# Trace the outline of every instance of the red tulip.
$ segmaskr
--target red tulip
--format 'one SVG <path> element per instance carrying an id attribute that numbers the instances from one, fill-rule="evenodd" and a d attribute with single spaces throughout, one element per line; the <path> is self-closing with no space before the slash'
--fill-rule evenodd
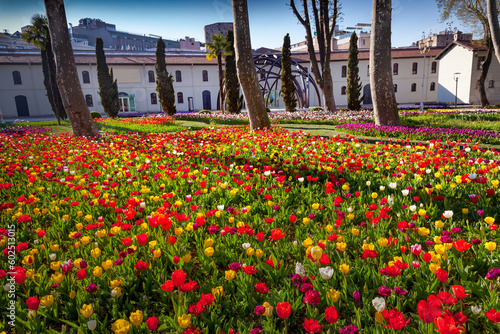
<path id="1" fill-rule="evenodd" d="M 442 334 L 458 334 L 466 331 L 463 327 L 457 327 L 455 321 L 452 317 L 448 316 L 445 317 L 439 317 L 434 320 L 434 323 L 438 329 L 438 331 Z"/>
<path id="2" fill-rule="evenodd" d="M 458 250 L 459 252 L 463 252 L 467 250 L 471 247 L 471 243 L 469 243 L 463 240 L 458 240 L 452 244 L 454 248 Z"/>
<path id="3" fill-rule="evenodd" d="M 418 312 L 420 319 L 424 322 L 428 324 L 433 322 L 435 318 L 441 316 L 442 312 L 438 310 L 435 304 L 431 302 L 429 302 L 425 300 L 421 300 L 418 304 Z"/>
<path id="4" fill-rule="evenodd" d="M 184 283 L 187 276 L 187 274 L 181 269 L 177 269 L 179 270 L 175 270 L 172 274 L 172 281 L 174 285 L 174 286 L 178 286 Z"/>
<path id="5" fill-rule="evenodd" d="M 147 243 L 147 239 L 148 239 L 146 234 L 142 233 L 144 234 L 137 235 L 137 240 L 140 245 L 145 245 Z"/>
<path id="6" fill-rule="evenodd" d="M 161 284 L 161 288 L 165 291 L 169 292 L 173 291 L 174 285 L 172 281 L 169 280 L 167 281 L 162 285 Z"/>
<path id="7" fill-rule="evenodd" d="M 277 313 L 280 318 L 284 319 L 289 317 L 291 313 L 291 305 L 287 302 L 278 302 L 276 306 L 276 311 Z"/>
<path id="8" fill-rule="evenodd" d="M 271 231 L 271 238 L 275 241 L 277 241 L 283 238 L 286 234 L 282 232 L 283 231 L 279 228 L 278 228 Z"/>
<path id="9" fill-rule="evenodd" d="M 39 307 L 40 302 L 39 301 L 38 297 L 29 297 L 26 302 L 29 309 L 32 310 L 37 310 Z"/>
<path id="10" fill-rule="evenodd" d="M 146 322 L 148 329 L 152 331 L 156 329 L 157 329 L 159 323 L 158 319 L 154 316 L 150 317 L 149 317 Z"/>
<path id="11" fill-rule="evenodd" d="M 494 323 L 499 323 L 500 321 L 500 312 L 498 312 L 494 309 L 490 309 L 488 313 L 487 311 L 485 314 L 488 318 L 488 319 Z"/>
<path id="12" fill-rule="evenodd" d="M 457 299 L 462 299 L 466 298 L 469 294 L 466 294 L 465 291 L 464 287 L 456 285 L 452 285 L 452 289 L 453 293 Z"/>
<path id="13" fill-rule="evenodd" d="M 382 327 L 388 327 L 386 328 L 400 330 L 404 328 L 409 322 L 411 318 L 405 319 L 403 313 L 401 312 L 397 309 L 393 309 L 389 311 L 383 309 L 383 315 L 385 320 L 389 322 L 389 324 Z"/>
<path id="14" fill-rule="evenodd" d="M 294 215 L 290 215 L 289 218 L 292 223 L 295 223 L 297 219 L 298 218 Z"/>
<path id="15" fill-rule="evenodd" d="M 325 309 L 325 319 L 327 322 L 332 324 L 337 322 L 338 320 L 338 313 L 334 306 L 331 306 Z"/>
<path id="16" fill-rule="evenodd" d="M 321 333 L 322 331 L 322 325 L 319 324 L 318 320 L 310 319 L 305 318 L 304 321 L 303 326 L 307 333 Z"/>
<path id="17" fill-rule="evenodd" d="M 448 278 L 449 278 L 448 275 L 447 271 L 441 268 L 439 268 L 436 273 L 436 275 L 439 281 L 443 283 L 447 282 Z"/>

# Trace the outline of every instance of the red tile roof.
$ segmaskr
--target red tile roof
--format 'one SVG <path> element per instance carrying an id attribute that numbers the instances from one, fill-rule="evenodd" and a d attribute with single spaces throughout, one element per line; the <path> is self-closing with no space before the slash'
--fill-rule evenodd
<path id="1" fill-rule="evenodd" d="M 471 41 L 473 42 L 465 41 L 454 41 L 454 42 L 445 47 L 436 57 L 436 59 L 440 59 L 452 48 L 456 45 L 464 47 L 470 50 L 471 51 L 483 51 L 487 50 L 486 44 L 485 46 L 482 41 Z"/>

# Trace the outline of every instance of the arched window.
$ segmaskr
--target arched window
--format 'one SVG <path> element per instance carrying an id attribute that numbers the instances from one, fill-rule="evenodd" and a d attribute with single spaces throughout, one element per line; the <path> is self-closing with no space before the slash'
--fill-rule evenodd
<path id="1" fill-rule="evenodd" d="M 431 73 L 436 73 L 437 71 L 437 62 L 435 61 L 434 60 L 431 64 Z"/>
<path id="2" fill-rule="evenodd" d="M 155 93 L 151 93 L 150 95 L 151 103 L 152 105 L 156 105 L 157 103 L 157 94 Z"/>
<path id="3" fill-rule="evenodd" d="M 398 75 L 399 66 L 398 63 L 394 63 L 393 66 L 393 75 Z"/>
<path id="4" fill-rule="evenodd" d="M 347 66 L 345 65 L 343 65 L 341 71 L 341 77 L 343 77 L 343 78 L 347 76 Z"/>
<path id="5" fill-rule="evenodd" d="M 495 86 L 494 87 L 495 81 L 494 80 L 490 80 L 489 83 L 488 88 L 494 88 Z"/>
<path id="6" fill-rule="evenodd" d="M 346 95 L 346 86 L 342 86 L 341 89 L 341 95 Z"/>
<path id="7" fill-rule="evenodd" d="M 183 102 L 183 94 L 184 93 L 181 92 L 177 93 L 177 102 L 178 104 L 182 104 Z"/>
<path id="8" fill-rule="evenodd" d="M 202 73 L 202 78 L 203 82 L 208 82 L 208 72 L 207 70 L 203 70 Z"/>
<path id="9" fill-rule="evenodd" d="M 182 77 L 181 72 L 182 71 L 178 70 L 175 72 L 176 80 L 175 78 L 176 82 L 182 82 Z"/>
<path id="10" fill-rule="evenodd" d="M 430 91 L 435 91 L 435 82 L 431 82 L 430 87 Z"/>
<path id="11" fill-rule="evenodd" d="M 150 83 L 154 83 L 155 81 L 155 75 L 153 70 L 149 70 L 148 73 L 148 78 Z"/>
<path id="12" fill-rule="evenodd" d="M 22 84 L 21 75 L 19 71 L 13 71 L 12 73 L 15 86 L 16 85 L 20 85 Z"/>
<path id="13" fill-rule="evenodd" d="M 82 74 L 83 83 L 90 83 L 90 79 L 89 72 L 87 71 L 83 71 Z"/>
<path id="14" fill-rule="evenodd" d="M 412 74 L 417 74 L 418 68 L 418 63 L 416 62 L 415 61 L 412 65 Z"/>
<path id="15" fill-rule="evenodd" d="M 370 75 L 369 70 L 369 65 L 367 65 L 367 76 L 369 76 Z"/>
<path id="16" fill-rule="evenodd" d="M 398 86 L 397 84 L 394 84 L 394 91 L 396 94 Z"/>
<path id="17" fill-rule="evenodd" d="M 86 103 L 88 107 L 93 107 L 93 99 L 91 94 L 89 94 L 85 95 L 85 97 Z"/>
<path id="18" fill-rule="evenodd" d="M 415 92 L 416 90 L 416 83 L 412 83 L 411 86 L 411 92 Z"/>

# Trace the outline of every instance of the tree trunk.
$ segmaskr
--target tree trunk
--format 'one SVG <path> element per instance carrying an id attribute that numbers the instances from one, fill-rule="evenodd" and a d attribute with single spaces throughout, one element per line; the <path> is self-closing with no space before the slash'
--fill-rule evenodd
<path id="1" fill-rule="evenodd" d="M 52 48 L 51 43 L 47 43 L 46 48 L 47 53 L 48 69 L 49 81 L 51 88 L 53 103 L 55 108 L 55 112 L 60 119 L 66 119 L 67 115 L 65 111 L 61 96 L 59 89 L 57 85 L 56 74 L 56 67 Z"/>
<path id="2" fill-rule="evenodd" d="M 324 68 L 323 73 L 323 80 L 322 91 L 324 103 L 325 111 L 331 112 L 335 112 L 336 110 L 336 106 L 334 97 L 333 86 L 333 82 L 331 74 L 330 66 L 329 64 Z"/>
<path id="3" fill-rule="evenodd" d="M 374 114 L 376 125 L 382 125 L 399 126 L 400 123 L 394 91 L 391 67 L 391 22 L 392 0 L 373 0 L 370 48 L 370 59 L 369 64 L 370 84 Z"/>
<path id="4" fill-rule="evenodd" d="M 49 29 L 53 51 L 55 58 L 57 77 L 57 82 L 63 103 L 73 130 L 74 136 L 88 136 L 93 137 L 98 136 L 99 132 L 91 116 L 82 92 L 81 86 L 79 81 L 69 34 L 64 4 L 63 0 L 44 0 L 45 4 Z"/>
<path id="5" fill-rule="evenodd" d="M 477 87 L 479 94 L 481 107 L 484 107 L 489 104 L 486 93 L 485 84 L 486 77 L 492 60 L 493 54 L 493 48 L 492 41 L 491 37 L 487 37 L 487 43 L 488 47 L 487 51 L 487 55 L 481 67 L 480 75 L 477 81 Z"/>
<path id="6" fill-rule="evenodd" d="M 490 33 L 495 52 L 496 57 L 499 63 L 500 61 L 500 28 L 498 19 L 497 0 L 487 0 L 487 9 Z"/>
<path id="7" fill-rule="evenodd" d="M 60 117 L 58 111 L 55 106 L 54 101 L 51 83 L 50 82 L 50 77 L 48 61 L 48 57 L 47 44 L 49 44 L 50 43 L 45 43 L 45 48 L 41 50 L 42 66 L 42 71 L 44 80 L 43 81 L 47 93 L 47 97 L 58 122 L 58 125 L 61 125 L 60 121 Z"/>
<path id="8" fill-rule="evenodd" d="M 259 86 L 256 69 L 253 61 L 251 45 L 248 13 L 247 0 L 232 0 L 234 28 L 235 42 L 235 50 L 237 70 L 239 80 L 245 101 L 250 123 L 250 127 L 251 131 L 270 127 L 270 122 L 267 113 L 262 93 Z"/>
<path id="9" fill-rule="evenodd" d="M 219 88 L 220 109 L 223 113 L 225 111 L 224 104 L 224 93 L 223 95 L 224 86 L 223 82 L 224 74 L 222 67 L 222 56 L 221 54 L 218 58 L 217 56 L 218 68 Z"/>

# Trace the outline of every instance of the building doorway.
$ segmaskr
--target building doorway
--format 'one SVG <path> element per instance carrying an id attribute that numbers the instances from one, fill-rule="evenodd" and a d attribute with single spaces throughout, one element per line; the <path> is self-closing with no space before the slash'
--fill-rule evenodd
<path id="1" fill-rule="evenodd" d="M 364 96 L 363 103 L 364 104 L 372 104 L 371 91 L 370 84 L 368 84 L 364 86 L 363 91 Z"/>
<path id="2" fill-rule="evenodd" d="M 188 97 L 188 110 L 190 111 L 194 111 L 194 108 L 193 97 Z"/>
<path id="3" fill-rule="evenodd" d="M 203 104 L 203 109 L 207 110 L 211 110 L 211 98 L 210 91 L 206 90 L 202 92 Z"/>
<path id="4" fill-rule="evenodd" d="M 29 117 L 29 109 L 26 96 L 20 95 L 16 96 L 15 95 L 15 100 L 18 117 Z"/>
<path id="5" fill-rule="evenodd" d="M 135 102 L 134 95 L 130 95 L 124 92 L 120 92 L 119 94 L 120 104 L 121 105 L 120 112 L 134 112 L 136 111 L 135 106 Z"/>

